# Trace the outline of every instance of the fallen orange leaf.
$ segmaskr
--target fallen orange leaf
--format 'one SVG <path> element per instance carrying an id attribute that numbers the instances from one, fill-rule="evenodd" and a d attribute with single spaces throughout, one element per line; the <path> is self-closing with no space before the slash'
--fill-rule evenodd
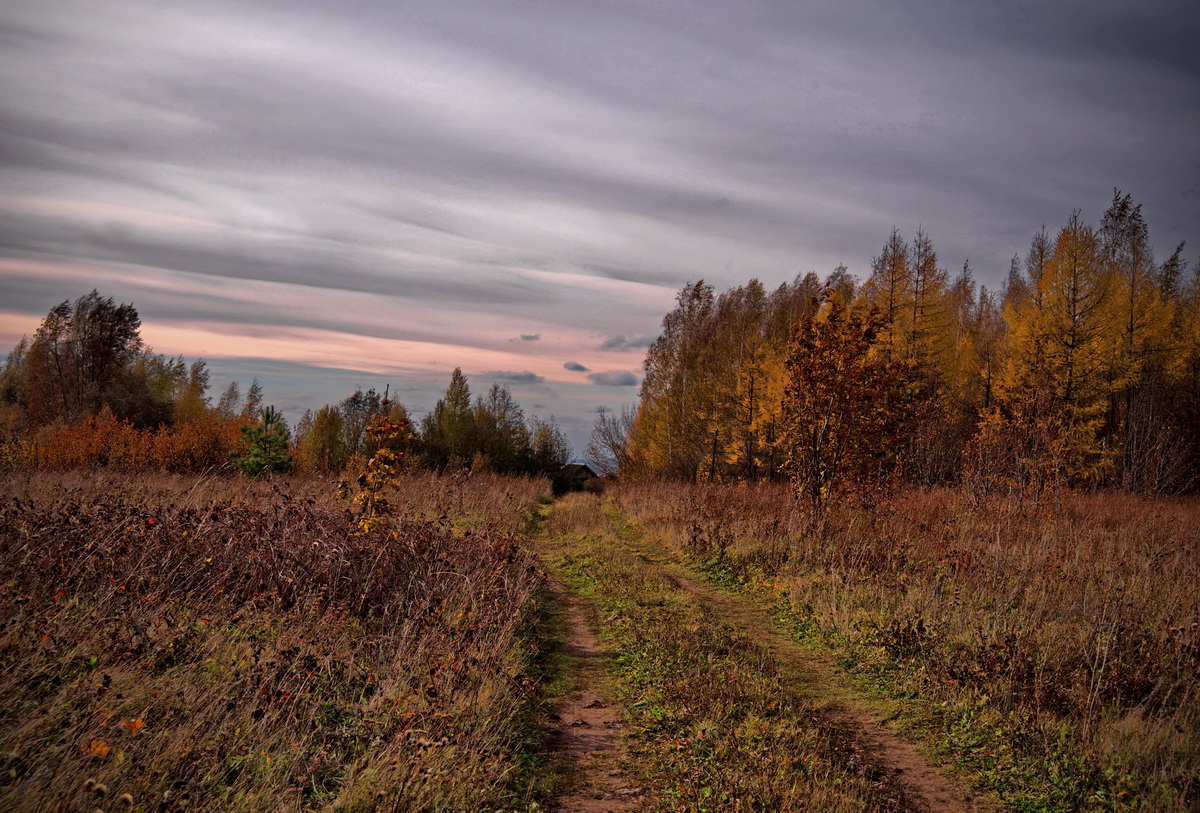
<path id="1" fill-rule="evenodd" d="M 144 720 L 141 718 L 136 718 L 123 721 L 119 723 L 120 726 L 128 730 L 131 734 L 135 734 L 144 727 Z"/>
<path id="2" fill-rule="evenodd" d="M 83 748 L 85 754 L 103 757 L 107 756 L 110 752 L 110 748 L 107 742 L 103 739 L 93 738 L 87 746 Z"/>

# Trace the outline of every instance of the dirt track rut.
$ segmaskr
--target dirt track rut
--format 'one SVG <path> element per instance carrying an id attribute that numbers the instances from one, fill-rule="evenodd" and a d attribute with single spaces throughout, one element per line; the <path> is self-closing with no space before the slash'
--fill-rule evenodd
<path id="1" fill-rule="evenodd" d="M 991 808 L 978 805 L 974 796 L 961 788 L 918 751 L 915 746 L 892 731 L 875 715 L 855 703 L 849 692 L 836 681 L 834 666 L 827 659 L 805 650 L 775 629 L 775 625 L 766 613 L 746 600 L 718 593 L 647 555 L 642 556 L 648 565 L 665 569 L 671 581 L 679 588 L 720 609 L 720 617 L 753 637 L 771 653 L 780 669 L 780 676 L 822 703 L 827 725 L 832 725 L 848 738 L 852 749 L 890 774 L 894 782 L 904 788 L 906 797 L 918 809 L 941 813 L 971 812 Z"/>
<path id="2" fill-rule="evenodd" d="M 977 797 L 961 787 L 914 746 L 891 729 L 883 718 L 849 688 L 830 659 L 800 646 L 779 629 L 767 611 L 749 599 L 722 593 L 704 584 L 641 534 L 631 538 L 627 531 L 618 534 L 647 567 L 660 573 L 670 584 L 711 609 L 715 617 L 753 639 L 771 656 L 780 682 L 815 706 L 819 726 L 839 742 L 846 761 L 863 766 L 903 809 L 950 813 L 994 810 L 999 806 L 985 797 Z M 638 786 L 638 779 L 622 774 L 620 763 L 623 711 L 610 697 L 604 657 L 586 601 L 562 584 L 554 584 L 567 618 L 567 650 L 576 671 L 574 689 L 558 710 L 552 746 L 572 768 L 570 791 L 551 804 L 551 809 L 565 813 L 619 813 L 640 809 L 653 793 Z"/>
<path id="3" fill-rule="evenodd" d="M 551 808 L 559 813 L 623 813 L 637 808 L 642 791 L 638 786 L 631 786 L 620 770 L 619 738 L 623 723 L 620 707 L 611 700 L 606 689 L 604 658 L 597 636 L 588 621 L 586 611 L 577 597 L 561 584 L 554 584 L 555 592 L 564 607 L 567 625 L 566 651 L 576 671 L 573 689 L 555 714 L 552 744 L 559 756 L 569 762 L 573 781 L 571 791 L 557 798 Z"/>

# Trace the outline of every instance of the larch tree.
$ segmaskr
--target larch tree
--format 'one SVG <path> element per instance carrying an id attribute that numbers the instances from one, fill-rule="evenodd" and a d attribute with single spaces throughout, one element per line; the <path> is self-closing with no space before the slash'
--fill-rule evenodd
<path id="1" fill-rule="evenodd" d="M 949 372 L 950 358 L 954 350 L 952 335 L 953 325 L 948 309 L 948 278 L 945 270 L 940 267 L 938 256 L 927 233 L 920 226 L 911 245 L 911 270 L 912 280 L 909 349 L 909 356 L 918 374 L 933 395 L 944 391 Z"/>
<path id="2" fill-rule="evenodd" d="M 908 243 L 903 238 L 898 230 L 894 227 L 880 254 L 871 259 L 871 274 L 864 284 L 861 294 L 866 303 L 880 313 L 884 320 L 879 339 L 886 355 L 904 355 L 912 335 L 912 321 L 914 302 L 914 276 Z"/>
<path id="3" fill-rule="evenodd" d="M 1103 218 L 1100 232 L 1101 252 L 1111 293 L 1109 300 L 1109 405 L 1106 424 L 1106 434 L 1111 445 L 1121 450 L 1121 476 L 1126 487 L 1136 489 L 1146 467 L 1146 454 L 1154 454 L 1153 448 L 1161 436 L 1154 428 L 1166 394 L 1166 355 L 1169 349 L 1173 302 L 1164 297 L 1159 268 L 1155 265 L 1149 243 L 1149 231 L 1139 204 L 1134 204 L 1130 195 L 1114 190 L 1114 198 Z"/>
<path id="4" fill-rule="evenodd" d="M 1053 396 L 1064 404 L 1085 411 L 1092 410 L 1108 388 L 1105 373 L 1105 337 L 1111 323 L 1105 305 L 1110 293 L 1108 278 L 1103 269 L 1099 241 L 1094 229 L 1081 221 L 1076 211 L 1059 234 L 1039 288 L 1044 300 L 1047 374 L 1046 381 Z"/>
<path id="5" fill-rule="evenodd" d="M 1035 424 L 1025 428 L 1042 432 L 1048 439 L 1043 446 L 1049 459 L 1037 462 L 1039 470 L 1049 473 L 1038 477 L 1039 482 L 1050 478 L 1057 481 L 1096 480 L 1106 473 L 1111 460 L 1102 443 L 1101 436 L 1109 390 L 1107 341 L 1111 327 L 1108 299 L 1110 288 L 1096 231 L 1083 222 L 1076 210 L 1058 234 L 1046 263 L 1029 275 L 1029 289 L 1019 301 L 1012 297 L 1004 306 L 1011 350 L 1003 382 L 1003 393 L 1011 413 Z M 1041 243 L 1035 235 L 1034 249 Z"/>
<path id="6" fill-rule="evenodd" d="M 839 493 L 849 491 L 870 491 L 890 476 L 899 433 L 910 415 L 912 390 L 911 363 L 883 351 L 877 340 L 887 323 L 883 315 L 860 304 L 849 308 L 837 293 L 829 292 L 821 305 L 795 328 L 787 362 L 788 383 L 784 403 L 784 447 L 787 452 L 786 466 L 797 494 L 818 509 Z"/>

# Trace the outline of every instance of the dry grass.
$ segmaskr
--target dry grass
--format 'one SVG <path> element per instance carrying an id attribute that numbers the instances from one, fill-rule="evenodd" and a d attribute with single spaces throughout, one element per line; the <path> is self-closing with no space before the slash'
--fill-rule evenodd
<path id="1" fill-rule="evenodd" d="M 614 494 L 623 509 L 720 580 L 773 601 L 801 637 L 828 648 L 868 682 L 905 701 L 909 723 L 1019 808 L 1187 810 L 1200 803 L 1200 502 L 1110 494 L 1065 496 L 1049 504 L 994 503 L 973 506 L 956 491 L 909 492 L 880 510 L 839 509 L 814 522 L 782 487 L 624 484 Z"/>
<path id="2" fill-rule="evenodd" d="M 330 807 L 345 810 L 526 809 L 536 794 L 521 773 L 536 739 L 532 623 L 542 579 L 519 539 L 530 506 L 548 487 L 545 483 L 494 478 L 454 486 L 436 477 L 407 478 L 401 491 L 408 511 L 390 534 L 353 538 L 345 506 L 332 502 L 333 484 L 311 478 L 256 482 L 225 478 L 62 475 L 4 479 L 0 491 L 10 495 L 0 506 L 0 809 L 274 810 Z"/>

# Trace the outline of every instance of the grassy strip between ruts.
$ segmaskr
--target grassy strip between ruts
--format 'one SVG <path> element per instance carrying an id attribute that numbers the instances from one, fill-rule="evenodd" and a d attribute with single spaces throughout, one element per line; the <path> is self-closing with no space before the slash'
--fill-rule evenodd
<path id="1" fill-rule="evenodd" d="M 612 655 L 616 689 L 629 713 L 626 766 L 631 773 L 640 774 L 654 810 L 723 811 L 754 810 L 894 810 L 908 807 L 901 790 L 858 752 L 846 734 L 824 721 L 822 712 L 779 677 L 774 661 L 760 643 L 724 622 L 707 603 L 681 588 L 637 551 L 635 542 L 592 495 L 572 494 L 558 501 L 547 526 L 548 547 L 560 572 L 594 607 L 603 640 Z"/>

